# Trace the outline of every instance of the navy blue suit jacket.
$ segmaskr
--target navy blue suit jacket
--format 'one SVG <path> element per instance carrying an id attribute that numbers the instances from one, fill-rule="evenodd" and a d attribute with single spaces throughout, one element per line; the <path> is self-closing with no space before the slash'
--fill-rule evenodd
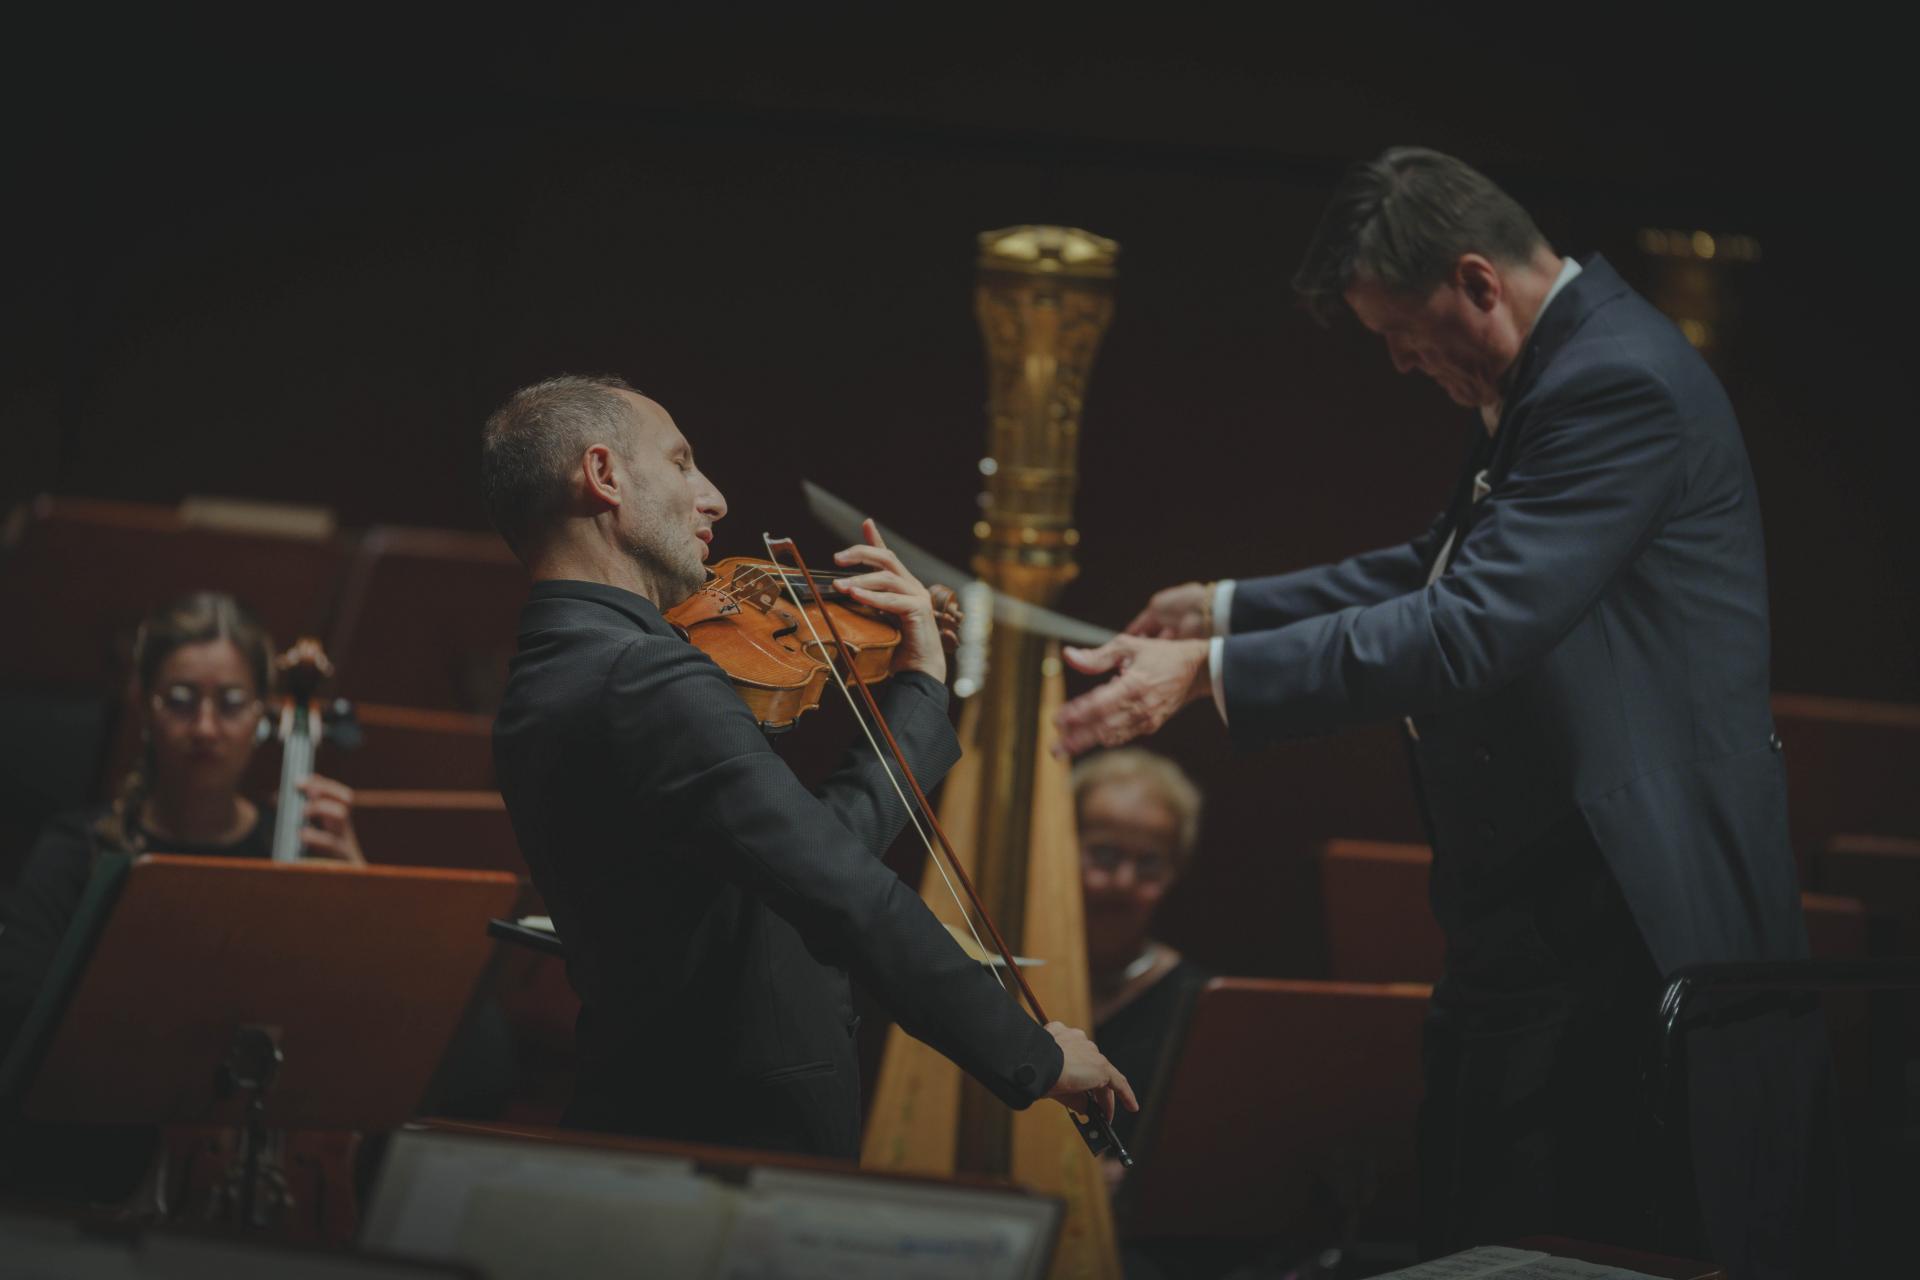
<path id="1" fill-rule="evenodd" d="M 1783 761 L 1770 717 L 1768 608 L 1761 524 L 1753 477 L 1732 407 L 1712 371 L 1671 324 L 1596 256 L 1543 310 L 1513 371 L 1495 438 L 1477 449 L 1448 509 L 1420 538 L 1333 565 L 1237 584 L 1222 672 L 1230 732 L 1246 746 L 1411 714 L 1420 733 L 1415 748 L 1436 854 L 1466 878 L 1497 873 L 1502 862 L 1578 812 L 1606 860 L 1661 970 L 1705 961 L 1800 958 L 1807 948 L 1787 834 Z M 1462 530 L 1446 571 L 1429 586 L 1425 579 L 1449 529 Z M 1469 500 L 1472 474 L 1484 465 L 1492 489 L 1478 504 Z"/>

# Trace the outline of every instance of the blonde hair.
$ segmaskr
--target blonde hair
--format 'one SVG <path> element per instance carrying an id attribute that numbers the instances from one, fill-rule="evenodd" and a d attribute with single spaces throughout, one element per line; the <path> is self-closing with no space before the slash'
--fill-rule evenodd
<path id="1" fill-rule="evenodd" d="M 1130 781 L 1144 781 L 1177 818 L 1179 838 L 1176 853 L 1178 863 L 1184 868 L 1197 846 L 1203 802 L 1199 788 L 1179 765 L 1168 758 L 1138 747 L 1124 747 L 1085 757 L 1073 766 L 1072 783 L 1075 812 L 1078 820 L 1085 796 L 1099 786 Z"/>

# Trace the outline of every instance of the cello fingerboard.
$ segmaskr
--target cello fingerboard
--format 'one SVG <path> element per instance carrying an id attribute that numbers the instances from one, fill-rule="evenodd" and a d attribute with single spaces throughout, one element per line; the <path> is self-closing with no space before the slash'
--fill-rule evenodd
<path id="1" fill-rule="evenodd" d="M 309 712 L 303 708 L 294 710 L 291 727 L 284 742 L 284 751 L 271 851 L 272 861 L 289 862 L 299 859 L 303 843 L 301 833 L 304 823 L 305 796 L 297 787 L 313 774 L 315 746 L 309 723 Z"/>

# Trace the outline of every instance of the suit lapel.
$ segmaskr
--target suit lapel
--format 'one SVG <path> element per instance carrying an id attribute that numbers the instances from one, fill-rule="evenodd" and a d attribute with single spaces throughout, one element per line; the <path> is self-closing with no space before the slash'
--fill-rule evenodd
<path id="1" fill-rule="evenodd" d="M 1594 254 L 1582 264 L 1582 270 L 1560 292 L 1537 321 L 1523 349 L 1502 404 L 1500 421 L 1484 463 L 1491 484 L 1497 488 L 1509 471 L 1529 425 L 1524 408 L 1541 375 L 1576 332 L 1602 306 L 1629 292 L 1628 286 L 1602 255 Z M 1473 505 L 1469 502 L 1457 524 L 1463 540 L 1475 517 Z"/>

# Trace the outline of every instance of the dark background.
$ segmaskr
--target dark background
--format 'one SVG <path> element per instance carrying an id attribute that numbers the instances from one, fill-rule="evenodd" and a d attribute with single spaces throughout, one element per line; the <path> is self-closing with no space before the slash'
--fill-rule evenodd
<path id="1" fill-rule="evenodd" d="M 1073 614 L 1117 626 L 1156 588 L 1186 578 L 1273 573 L 1409 536 L 1432 517 L 1476 422 L 1423 380 L 1396 378 L 1376 342 L 1352 326 L 1321 331 L 1292 303 L 1286 285 L 1331 182 L 1345 163 L 1409 141 L 1458 153 L 1509 187 L 1563 252 L 1603 252 L 1633 280 L 1648 275 L 1633 234 L 1649 225 L 1752 234 L 1765 257 L 1724 277 L 1739 314 L 1720 363 L 1746 429 L 1768 519 L 1779 690 L 1920 699 L 1905 445 L 1913 425 L 1905 187 L 1912 164 L 1891 32 L 1810 19 L 1757 27 L 1751 10 L 1594 14 L 1563 29 L 1530 12 L 1380 6 L 1317 22 L 1224 20 L 1188 5 L 1129 21 L 1106 11 L 976 7 L 870 11 L 733 7 L 665 20 L 605 8 L 499 19 L 417 10 L 14 19 L 4 91 L 11 222 L 0 343 L 0 499 L 47 492 L 171 502 L 191 492 L 325 503 L 345 521 L 483 527 L 476 491 L 477 424 L 512 387 L 559 370 L 621 373 L 668 406 L 733 504 L 716 550 L 749 552 L 763 528 L 820 538 L 801 512 L 796 480 L 811 476 L 954 561 L 966 557 L 984 428 L 981 349 L 970 307 L 976 232 L 1023 221 L 1081 225 L 1122 243 L 1118 311 L 1092 378 L 1083 435 L 1082 574 L 1062 603 Z M 1386 733 L 1238 758 L 1201 708 L 1159 738 L 1202 780 L 1212 803 L 1200 870 L 1169 905 L 1168 933 L 1223 969 L 1312 973 L 1320 962 L 1310 869 L 1291 836 L 1302 753 L 1341 751 L 1382 776 L 1380 835 L 1412 821 Z"/>

